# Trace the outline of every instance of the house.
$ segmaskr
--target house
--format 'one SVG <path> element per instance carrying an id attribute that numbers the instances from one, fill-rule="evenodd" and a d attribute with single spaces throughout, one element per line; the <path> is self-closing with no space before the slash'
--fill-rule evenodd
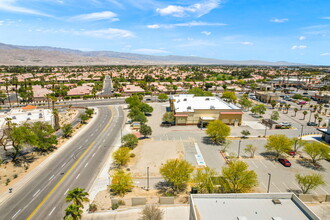
<path id="1" fill-rule="evenodd" d="M 52 91 L 46 88 L 41 88 L 43 87 L 39 85 L 35 85 L 32 87 L 33 93 L 33 100 L 36 101 L 44 101 L 46 100 L 45 96 L 48 94 L 52 93 Z"/>
<path id="2" fill-rule="evenodd" d="M 127 85 L 123 87 L 122 90 L 124 94 L 128 94 L 139 93 L 143 93 L 146 91 L 139 86 L 133 85 Z"/>
<path id="3" fill-rule="evenodd" d="M 93 88 L 89 86 L 85 86 L 87 85 L 83 86 L 79 86 L 75 88 L 69 90 L 67 94 L 69 96 L 78 96 L 89 95 L 91 92 Z"/>
<path id="4" fill-rule="evenodd" d="M 255 94 L 256 98 L 263 102 L 267 103 L 271 103 L 272 101 L 276 101 L 276 103 L 279 99 L 279 95 L 275 93 L 260 92 L 256 92 Z"/>
<path id="5" fill-rule="evenodd" d="M 241 109 L 235 105 L 224 101 L 218 97 L 212 96 L 195 96 L 192 94 L 182 94 L 178 95 L 170 96 L 170 109 L 174 113 L 176 125 L 198 125 L 204 127 L 211 121 L 220 120 L 229 125 L 241 125 L 242 121 L 242 117 L 243 113 Z"/>

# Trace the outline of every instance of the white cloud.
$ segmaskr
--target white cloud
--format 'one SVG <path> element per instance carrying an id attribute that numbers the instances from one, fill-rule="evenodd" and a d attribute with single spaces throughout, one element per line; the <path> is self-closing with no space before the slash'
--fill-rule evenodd
<path id="1" fill-rule="evenodd" d="M 330 56 L 330 53 L 321 53 L 320 56 Z"/>
<path id="2" fill-rule="evenodd" d="M 88 14 L 84 14 L 72 17 L 71 20 L 100 20 L 109 19 L 113 21 L 118 21 L 117 14 L 110 11 L 105 11 L 101 12 L 97 12 Z"/>
<path id="3" fill-rule="evenodd" d="M 119 29 L 108 28 L 108 29 L 93 30 L 81 31 L 76 31 L 73 33 L 80 35 L 84 35 L 94 37 L 107 39 L 122 38 L 131 38 L 135 36 L 133 32 L 127 30 Z"/>
<path id="4" fill-rule="evenodd" d="M 38 15 L 43 16 L 51 17 L 52 16 L 47 14 L 39 11 L 22 7 L 15 5 L 15 4 L 17 0 L 0 0 L 0 10 L 14 12 L 28 14 Z"/>
<path id="5" fill-rule="evenodd" d="M 240 42 L 240 44 L 245 45 L 253 45 L 253 43 L 248 41 L 243 41 L 245 42 Z"/>
<path id="6" fill-rule="evenodd" d="M 202 31 L 201 33 L 207 36 L 211 35 L 211 32 L 206 31 Z"/>
<path id="7" fill-rule="evenodd" d="M 212 10 L 218 7 L 221 1 L 219 0 L 205 0 L 202 2 L 187 6 L 169 5 L 167 7 L 163 8 L 157 8 L 156 10 L 160 15 L 165 16 L 169 15 L 171 16 L 178 17 L 182 17 L 193 16 L 200 17 L 204 15 L 209 13 Z"/>
<path id="8" fill-rule="evenodd" d="M 131 51 L 139 53 L 156 54 L 165 53 L 169 53 L 168 51 L 161 49 L 151 49 L 143 48 L 141 49 L 136 49 Z"/>
<path id="9" fill-rule="evenodd" d="M 301 36 L 300 35 L 299 40 L 301 40 L 301 41 L 306 39 L 306 37 L 305 36 Z"/>
<path id="10" fill-rule="evenodd" d="M 283 23 L 288 21 L 288 19 L 287 18 L 277 19 L 279 18 L 275 18 L 270 20 L 272 22 L 279 23 Z"/>
<path id="11" fill-rule="evenodd" d="M 154 29 L 159 29 L 160 27 L 160 25 L 156 24 L 152 25 L 147 25 L 147 28 Z"/>
<path id="12" fill-rule="evenodd" d="M 5 22 L 0 20 L 0 25 L 1 27 L 4 23 Z"/>
<path id="13" fill-rule="evenodd" d="M 305 49 L 308 47 L 305 45 L 295 45 L 290 48 L 293 50 L 301 49 Z"/>
<path id="14" fill-rule="evenodd" d="M 188 41 L 183 44 L 179 45 L 181 47 L 195 47 L 199 48 L 197 47 L 208 46 L 218 46 L 218 45 L 212 42 L 203 40 L 193 39 L 190 38 Z"/>
<path id="15" fill-rule="evenodd" d="M 162 28 L 168 28 L 181 27 L 185 27 L 202 26 L 224 26 L 228 24 L 220 23 L 213 23 L 197 21 L 192 21 L 190 22 L 183 23 L 169 24 L 157 24 L 149 25 L 146 27 L 155 29 Z"/>
<path id="16" fill-rule="evenodd" d="M 320 19 L 325 19 L 329 20 L 330 18 L 330 17 L 323 17 Z"/>

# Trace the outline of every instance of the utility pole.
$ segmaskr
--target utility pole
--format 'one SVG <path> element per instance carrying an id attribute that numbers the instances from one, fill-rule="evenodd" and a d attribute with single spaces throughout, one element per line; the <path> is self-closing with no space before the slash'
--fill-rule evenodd
<path id="1" fill-rule="evenodd" d="M 238 154 L 238 159 L 240 156 L 240 148 L 242 140 L 239 140 Z"/>

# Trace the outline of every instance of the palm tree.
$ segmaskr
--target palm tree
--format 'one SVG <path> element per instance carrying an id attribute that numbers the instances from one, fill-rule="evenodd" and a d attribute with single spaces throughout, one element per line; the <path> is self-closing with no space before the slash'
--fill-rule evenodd
<path id="1" fill-rule="evenodd" d="M 85 189 L 77 187 L 72 190 L 71 190 L 67 193 L 66 200 L 67 202 L 71 202 L 72 200 L 73 204 L 74 204 L 81 207 L 83 206 L 82 204 L 83 202 L 87 202 L 89 201 L 88 197 L 87 199 L 88 193 L 84 191 Z"/>
<path id="2" fill-rule="evenodd" d="M 294 116 L 295 118 L 298 110 L 298 108 L 294 108 L 295 115 Z"/>
<path id="3" fill-rule="evenodd" d="M 11 109 L 11 100 L 10 99 L 8 86 L 9 84 L 8 79 L 6 79 L 6 84 L 5 82 L 7 96 L 10 107 Z"/>
<path id="4" fill-rule="evenodd" d="M 303 120 L 305 120 L 305 118 L 308 113 L 306 110 L 304 111 L 303 112 L 304 117 Z"/>
<path id="5" fill-rule="evenodd" d="M 318 120 L 319 124 L 318 125 L 319 128 L 321 123 L 323 119 L 323 118 L 319 117 Z"/>
<path id="6" fill-rule="evenodd" d="M 327 115 L 327 113 L 328 109 L 324 109 L 324 114 Z"/>
<path id="7" fill-rule="evenodd" d="M 77 205 L 73 204 L 71 204 L 65 209 L 65 213 L 64 220 L 77 220 L 81 219 L 83 211 L 80 209 L 81 207 Z"/>
<path id="8" fill-rule="evenodd" d="M 316 120 L 317 120 L 319 116 L 316 112 L 314 115 L 315 121 L 314 121 L 316 124 Z"/>

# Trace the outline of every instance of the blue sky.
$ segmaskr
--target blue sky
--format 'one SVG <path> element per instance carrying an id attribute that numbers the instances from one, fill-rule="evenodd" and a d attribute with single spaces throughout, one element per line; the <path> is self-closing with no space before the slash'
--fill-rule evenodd
<path id="1" fill-rule="evenodd" d="M 50 46 L 86 50 L 106 50 L 157 55 L 173 55 L 196 56 L 233 60 L 253 60 L 286 61 L 320 65 L 330 65 L 330 1 L 326 0 L 175 0 L 171 1 L 149 0 L 0 0 L 0 42 L 9 44 L 39 46 Z"/>

